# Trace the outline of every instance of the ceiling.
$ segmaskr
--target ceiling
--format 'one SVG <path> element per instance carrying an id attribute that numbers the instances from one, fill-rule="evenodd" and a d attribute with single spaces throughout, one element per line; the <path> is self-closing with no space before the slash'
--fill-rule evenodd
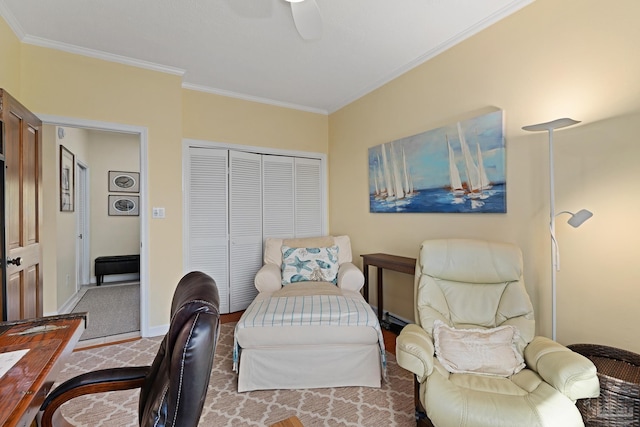
<path id="1" fill-rule="evenodd" d="M 527 5 L 534 0 L 316 0 L 322 17 L 322 37 L 315 41 L 302 40 L 293 22 L 290 3 L 280 0 L 0 0 L 0 13 L 22 42 L 181 75 L 183 87 L 324 114 L 333 112 L 481 30 Z"/>

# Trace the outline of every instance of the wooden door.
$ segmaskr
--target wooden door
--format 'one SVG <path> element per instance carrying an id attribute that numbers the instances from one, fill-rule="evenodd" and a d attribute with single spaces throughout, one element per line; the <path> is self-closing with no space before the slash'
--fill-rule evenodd
<path id="1" fill-rule="evenodd" d="M 3 289 L 2 320 L 13 320 L 43 316 L 42 290 L 43 282 L 41 239 L 42 209 L 42 123 L 39 119 L 5 91 L 0 88 L 0 118 L 3 123 L 2 153 L 5 165 L 4 184 L 4 245 L 2 249 L 2 283 Z"/>

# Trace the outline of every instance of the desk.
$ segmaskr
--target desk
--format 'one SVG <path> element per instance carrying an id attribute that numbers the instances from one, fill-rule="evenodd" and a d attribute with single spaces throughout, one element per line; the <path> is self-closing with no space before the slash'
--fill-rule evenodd
<path id="1" fill-rule="evenodd" d="M 415 274 L 416 259 L 381 253 L 376 253 L 372 254 L 364 254 L 360 256 L 363 258 L 363 272 L 365 280 L 363 290 L 363 295 L 366 301 L 369 302 L 368 276 L 369 266 L 373 266 L 377 267 L 377 293 L 378 299 L 377 303 L 378 319 L 382 322 L 383 312 L 383 269 L 386 269 L 413 275 Z"/>
<path id="2" fill-rule="evenodd" d="M 271 425 L 270 427 L 304 427 L 302 423 L 300 421 L 295 415 L 284 420 L 282 420 L 276 423 Z"/>
<path id="3" fill-rule="evenodd" d="M 63 365 L 65 359 L 72 351 L 85 328 L 86 313 L 72 313 L 72 314 L 0 323 L 0 350 L 4 352 L 29 349 L 27 353 L 0 378 L 0 426 L 30 426 Z M 23 334 L 19 334 L 35 327 L 39 327 L 39 331 Z"/>

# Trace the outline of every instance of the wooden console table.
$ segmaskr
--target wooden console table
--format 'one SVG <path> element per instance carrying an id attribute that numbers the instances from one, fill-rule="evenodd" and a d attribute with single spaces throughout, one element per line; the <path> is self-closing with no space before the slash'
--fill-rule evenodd
<path id="1" fill-rule="evenodd" d="M 377 267 L 377 311 L 379 321 L 382 321 L 383 313 L 383 270 L 386 269 L 413 275 L 415 274 L 416 258 L 405 257 L 382 253 L 375 253 L 373 254 L 364 254 L 360 256 L 363 258 L 363 272 L 365 280 L 363 290 L 363 295 L 366 301 L 369 301 L 369 282 L 368 278 L 369 266 L 373 266 Z"/>
<path id="2" fill-rule="evenodd" d="M 28 350 L 0 379 L 0 426 L 30 426 L 63 365 L 64 360 L 72 351 L 85 328 L 86 313 L 72 313 L 72 314 L 0 323 L 0 352 L 5 353 L 21 350 Z"/>

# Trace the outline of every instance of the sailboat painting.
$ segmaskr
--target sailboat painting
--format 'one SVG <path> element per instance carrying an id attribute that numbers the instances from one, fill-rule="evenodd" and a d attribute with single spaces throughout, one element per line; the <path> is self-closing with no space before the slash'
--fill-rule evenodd
<path id="1" fill-rule="evenodd" d="M 493 112 L 369 148 L 368 152 L 370 212 L 379 213 L 401 212 L 412 213 L 506 213 L 505 148 L 503 110 Z"/>

